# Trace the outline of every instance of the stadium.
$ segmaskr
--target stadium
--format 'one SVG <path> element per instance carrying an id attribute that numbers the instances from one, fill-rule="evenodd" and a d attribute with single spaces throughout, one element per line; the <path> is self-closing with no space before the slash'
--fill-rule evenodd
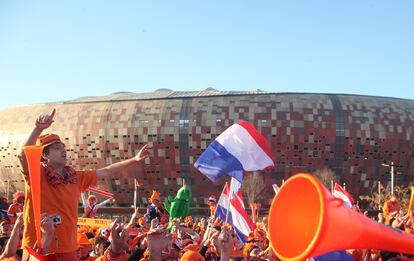
<path id="1" fill-rule="evenodd" d="M 184 178 L 190 183 L 196 207 L 205 207 L 210 195 L 220 195 L 225 179 L 215 185 L 194 168 L 193 164 L 209 143 L 228 127 L 242 119 L 251 122 L 269 142 L 276 170 L 259 172 L 259 176 L 265 186 L 258 199 L 263 205 L 269 205 L 274 193 L 270 184 L 280 184 L 291 175 L 301 172 L 311 172 L 328 166 L 353 195 L 370 194 L 380 180 L 385 187 L 390 185 L 390 168 L 381 164 L 395 164 L 395 185 L 413 186 L 414 162 L 414 100 L 342 94 L 286 93 L 272 93 L 256 90 L 244 92 L 234 91 L 221 91 L 209 88 L 201 91 L 176 91 L 161 89 L 148 93 L 121 92 L 99 97 L 83 97 L 72 100 L 22 106 L 0 110 L 0 192 L 10 194 L 19 189 L 23 189 L 23 183 L 16 154 L 21 143 L 31 131 L 37 116 L 57 108 L 55 122 L 49 130 L 60 135 L 66 144 L 69 164 L 78 169 L 98 168 L 134 156 L 144 144 L 148 143 L 152 154 L 140 168 L 126 171 L 115 178 L 99 182 L 98 187 L 115 195 L 118 205 L 129 206 L 133 202 L 135 177 L 139 182 L 138 203 L 145 204 L 153 189 L 158 189 L 162 196 L 174 195 Z"/>

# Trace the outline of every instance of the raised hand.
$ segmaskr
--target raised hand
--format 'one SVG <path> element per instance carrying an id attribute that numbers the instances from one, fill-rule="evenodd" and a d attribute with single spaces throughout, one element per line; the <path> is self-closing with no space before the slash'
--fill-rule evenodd
<path id="1" fill-rule="evenodd" d="M 110 234 L 111 248 L 114 254 L 115 253 L 121 253 L 124 249 L 126 245 L 127 239 L 129 233 L 129 229 L 123 227 L 119 220 L 116 220 L 112 225 L 110 229 Z"/>
<path id="2" fill-rule="evenodd" d="M 138 153 L 134 158 L 135 161 L 141 161 L 148 157 L 149 157 L 150 154 L 148 150 L 148 144 L 145 144 L 140 150 Z"/>
<path id="3" fill-rule="evenodd" d="M 53 122 L 54 122 L 54 118 L 56 110 L 54 108 L 50 114 L 44 114 L 39 116 L 36 120 L 35 125 L 39 130 L 43 130 L 50 127 Z"/>
<path id="4" fill-rule="evenodd" d="M 230 230 L 226 227 L 222 227 L 222 229 L 219 235 L 214 239 L 214 243 L 220 251 L 222 257 L 223 256 L 228 256 L 230 255 L 233 248 L 233 238 Z"/>
<path id="5" fill-rule="evenodd" d="M 23 213 L 21 211 L 20 213 L 16 213 L 17 218 L 15 224 L 15 226 L 17 226 L 21 228 L 23 227 L 24 223 L 23 217 Z"/>
<path id="6" fill-rule="evenodd" d="M 151 254 L 154 257 L 159 254 L 160 254 L 162 250 L 171 244 L 172 239 L 172 235 L 169 233 L 167 233 L 162 229 L 157 228 L 159 223 L 157 218 L 155 218 L 151 220 L 151 227 L 149 232 L 147 233 L 148 249 Z"/>
<path id="7" fill-rule="evenodd" d="M 53 215 L 50 214 L 42 213 L 41 216 L 41 223 L 40 221 L 41 226 L 41 230 L 43 234 L 46 234 L 53 235 L 53 234 L 55 230 L 55 224 L 53 221 L 53 217 L 57 215 L 53 214 Z"/>
<path id="8" fill-rule="evenodd" d="M 137 219 L 142 216 L 139 212 L 139 208 L 136 208 L 134 213 L 133 213 L 129 222 L 127 225 L 128 228 L 132 228 L 136 221 L 136 219 Z"/>

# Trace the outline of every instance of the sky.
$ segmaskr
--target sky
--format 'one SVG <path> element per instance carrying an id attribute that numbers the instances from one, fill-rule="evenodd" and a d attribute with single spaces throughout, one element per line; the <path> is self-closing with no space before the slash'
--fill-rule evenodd
<path id="1" fill-rule="evenodd" d="M 178 91 L 201 90 L 210 87 L 220 90 L 244 91 L 258 89 L 273 92 L 341 93 L 370 95 L 414 99 L 414 15 L 414 1 L 356 0 L 317 0 L 295 1 L 259 0 L 255 1 L 209 0 L 170 0 L 132 1 L 84 0 L 58 1 L 0 0 L 0 109 L 29 104 L 67 100 L 87 96 L 100 96 L 122 91 L 147 92 L 162 88 Z"/>

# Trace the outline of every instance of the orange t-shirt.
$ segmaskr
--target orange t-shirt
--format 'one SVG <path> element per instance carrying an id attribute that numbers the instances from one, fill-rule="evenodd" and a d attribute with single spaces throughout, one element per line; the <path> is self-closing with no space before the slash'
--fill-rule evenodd
<path id="1" fill-rule="evenodd" d="M 385 224 L 387 224 L 388 225 L 390 221 L 390 214 L 401 209 L 399 204 L 398 201 L 393 202 L 390 200 L 389 200 L 384 203 L 383 212 L 384 215 L 386 219 Z"/>
<path id="2" fill-rule="evenodd" d="M 383 211 L 384 215 L 388 216 L 389 214 L 393 212 L 398 211 L 401 209 L 399 204 L 398 201 L 392 202 L 393 201 L 389 200 L 384 203 Z"/>
<path id="3" fill-rule="evenodd" d="M 48 181 L 43 167 L 41 167 L 41 213 L 54 214 L 60 215 L 61 219 L 61 224 L 56 226 L 55 233 L 56 240 L 52 242 L 48 253 L 66 253 L 78 250 L 77 235 L 78 201 L 81 192 L 88 187 L 96 184 L 97 178 L 95 170 L 85 171 L 76 171 L 77 180 L 75 184 L 71 183 L 52 186 Z M 24 219 L 24 229 L 22 247 L 27 246 L 33 248 L 36 242 L 36 235 L 31 190 L 31 186 L 29 180 L 29 176 L 24 175 L 25 181 L 25 190 Z"/>

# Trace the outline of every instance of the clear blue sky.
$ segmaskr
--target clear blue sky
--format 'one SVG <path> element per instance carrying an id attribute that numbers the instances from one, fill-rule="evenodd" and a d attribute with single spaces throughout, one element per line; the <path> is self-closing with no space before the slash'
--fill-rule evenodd
<path id="1" fill-rule="evenodd" d="M 17 105 L 70 99 L 92 95 L 105 95 L 119 91 L 146 92 L 161 88 L 177 90 L 199 90 L 211 87 L 221 90 L 246 90 L 258 88 L 268 91 L 283 92 L 298 92 L 347 93 L 386 96 L 414 99 L 414 1 L 357 0 L 297 1 L 187 0 L 116 1 L 94 0 L 46 1 L 2 0 L 0 4 L 0 108 L 12 107 Z"/>

